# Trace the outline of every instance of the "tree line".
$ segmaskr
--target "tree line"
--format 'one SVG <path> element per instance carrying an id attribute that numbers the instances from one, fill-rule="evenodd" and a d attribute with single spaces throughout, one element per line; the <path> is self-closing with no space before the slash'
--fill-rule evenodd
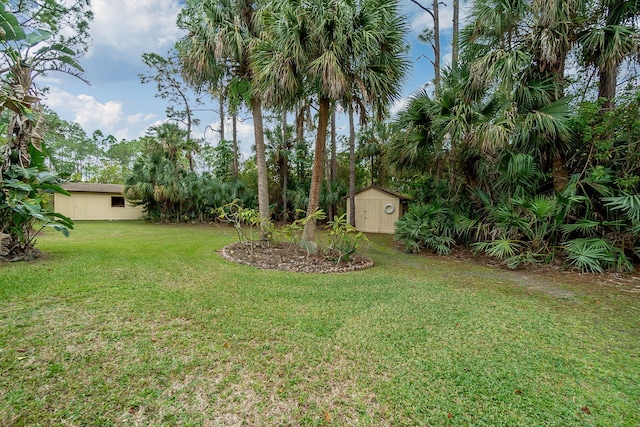
<path id="1" fill-rule="evenodd" d="M 270 195 L 270 180 L 288 189 L 287 162 L 282 154 L 267 161 L 263 110 L 281 115 L 282 147 L 292 147 L 286 140 L 287 116 L 295 116 L 292 141 L 303 142 L 304 122 L 310 109 L 315 112 L 315 139 L 306 213 L 335 208 L 328 200 L 348 187 L 334 188 L 335 159 L 349 157 L 348 194 L 353 196 L 358 166 L 370 174 L 369 181 L 407 193 L 415 201 L 409 214 L 397 224 L 397 237 L 413 250 L 428 248 L 444 254 L 454 245 L 464 245 L 505 261 L 511 267 L 552 261 L 557 257 L 585 271 L 630 270 L 638 259 L 638 223 L 640 208 L 636 123 L 638 38 L 637 21 L 640 8 L 637 0 L 558 0 L 549 4 L 531 1 L 475 0 L 468 22 L 459 31 L 458 14 L 454 12 L 453 63 L 442 67 L 437 1 L 430 8 L 414 1 L 434 19 L 434 32 L 424 31 L 422 39 L 432 44 L 435 54 L 433 84 L 413 95 L 397 117 L 390 118 L 386 108 L 398 98 L 401 81 L 408 67 L 404 44 L 407 28 L 395 1 L 287 2 L 228 1 L 188 2 L 177 23 L 189 33 L 176 46 L 176 63 L 188 84 L 229 99 L 230 112 L 244 104 L 252 112 L 255 134 L 255 163 L 259 212 L 264 221 L 272 218 L 275 210 L 288 207 L 288 199 Z M 339 154 L 334 148 L 334 133 L 328 128 L 337 107 L 348 113 L 350 126 L 346 150 Z M 304 240 L 314 240 L 312 220 L 305 229 Z M 357 132 L 354 117 L 360 118 Z"/>
<path id="2" fill-rule="evenodd" d="M 357 189 L 373 183 L 407 194 L 414 200 L 409 213 L 396 224 L 396 237 L 410 249 L 445 253 L 458 244 L 500 259 L 511 267 L 562 260 L 585 271 L 632 270 L 639 257 L 638 236 L 640 221 L 637 72 L 639 3 L 634 0 L 556 0 L 548 4 L 526 0 L 476 0 L 466 24 L 459 29 L 459 14 L 454 12 L 453 63 L 441 65 L 438 2 L 427 6 L 414 1 L 434 19 L 434 29 L 421 36 L 435 48 L 434 80 L 410 97 L 402 111 L 392 118 L 387 108 L 399 98 L 402 80 L 410 66 L 406 53 L 407 26 L 395 0 L 310 1 L 224 0 L 220 1 L 187 1 L 177 21 L 186 34 L 167 57 L 152 53 L 142 56 L 150 71 L 140 81 L 157 84 L 158 97 L 168 101 L 167 122 L 150 129 L 146 136 L 135 141 L 117 141 L 98 132 L 89 138 L 73 125 L 58 120 L 59 140 L 49 136 L 51 167 L 74 179 L 125 181 L 128 195 L 143 202 L 152 218 L 165 221 L 211 220 L 214 209 L 233 198 L 258 209 L 263 227 L 272 219 L 285 221 L 324 210 L 331 216 L 341 213 Z M 193 137 L 194 112 L 202 108 L 216 109 L 220 116 L 219 143 L 213 147 Z M 254 125 L 255 147 L 251 158 L 241 159 L 235 125 L 241 108 L 249 111 Z M 336 112 L 345 114 L 349 130 L 343 137 L 336 134 Z M 312 249 L 316 221 L 306 221 L 303 239 Z M 77 70 L 75 59 L 55 44 L 68 70 Z M 231 121 L 232 135 L 225 135 L 225 121 Z"/>
<path id="3" fill-rule="evenodd" d="M 639 184 L 637 60 L 639 44 L 637 22 L 640 11 L 639 1 L 610 0 L 592 1 L 557 0 L 553 2 L 475 0 L 468 24 L 460 31 L 460 59 L 444 69 L 433 93 L 422 92 L 414 95 L 395 123 L 395 135 L 387 152 L 387 162 L 408 178 L 408 185 L 418 189 L 424 197 L 397 225 L 397 236 L 414 250 L 427 249 L 446 254 L 454 244 L 462 244 L 503 261 L 509 266 L 534 265 L 560 258 L 581 270 L 599 272 L 605 270 L 632 271 L 639 258 L 640 205 Z"/>

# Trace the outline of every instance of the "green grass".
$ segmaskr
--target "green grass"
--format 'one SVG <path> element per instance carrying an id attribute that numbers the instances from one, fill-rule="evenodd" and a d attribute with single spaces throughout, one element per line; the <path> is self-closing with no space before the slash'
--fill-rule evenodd
<path id="1" fill-rule="evenodd" d="M 387 236 L 373 236 L 374 245 L 368 252 L 378 266 L 364 271 L 335 275 L 305 274 L 260 270 L 223 261 L 216 251 L 233 241 L 233 231 L 212 226 L 162 226 L 136 222 L 78 223 L 69 240 L 53 232 L 39 238 L 39 247 L 47 254 L 38 262 L 0 265 L 0 426 L 152 426 L 293 425 L 420 426 L 640 426 L 640 294 L 605 283 L 598 276 L 501 271 L 456 259 L 409 255 L 396 250 Z"/>

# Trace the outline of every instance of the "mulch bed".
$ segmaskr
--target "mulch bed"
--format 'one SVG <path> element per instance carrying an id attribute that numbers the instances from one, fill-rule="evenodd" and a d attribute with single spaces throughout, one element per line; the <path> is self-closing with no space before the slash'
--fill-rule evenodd
<path id="1" fill-rule="evenodd" d="M 226 246 L 221 251 L 221 256 L 228 261 L 253 266 L 259 268 L 308 273 L 340 273 L 361 270 L 375 265 L 371 259 L 361 255 L 351 256 L 348 261 L 337 262 L 337 257 L 319 251 L 315 254 L 310 254 L 303 250 L 297 245 L 285 243 L 280 244 L 256 242 L 237 242 Z"/>

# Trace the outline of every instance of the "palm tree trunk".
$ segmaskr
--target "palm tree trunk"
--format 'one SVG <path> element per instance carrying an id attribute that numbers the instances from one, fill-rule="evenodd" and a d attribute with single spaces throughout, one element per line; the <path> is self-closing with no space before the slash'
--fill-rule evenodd
<path id="1" fill-rule="evenodd" d="M 331 148 L 330 171 L 327 189 L 331 192 L 337 176 L 337 168 L 336 125 L 336 117 L 335 104 L 331 110 Z M 333 222 L 335 214 L 335 204 L 331 202 L 328 207 L 328 220 Z"/>
<path id="2" fill-rule="evenodd" d="M 354 115 L 353 106 L 349 105 L 348 113 L 349 115 L 349 210 L 349 223 L 353 226 L 355 226 L 355 134 Z"/>
<path id="3" fill-rule="evenodd" d="M 232 115 L 232 137 L 233 153 L 233 157 L 232 172 L 235 179 L 239 178 L 238 177 L 239 171 L 238 161 L 239 157 L 239 153 L 237 135 L 237 114 L 235 111 Z"/>
<path id="4" fill-rule="evenodd" d="M 615 103 L 614 101 L 616 92 L 617 80 L 617 66 L 613 66 L 613 64 L 608 64 L 599 69 L 599 76 L 598 97 L 605 100 L 602 106 L 602 111 L 609 111 L 615 109 Z"/>
<path id="5" fill-rule="evenodd" d="M 289 218 L 288 209 L 288 200 L 287 196 L 288 188 L 288 162 L 286 159 L 283 165 L 282 181 L 282 190 L 283 212 L 283 221 L 287 222 Z"/>
<path id="6" fill-rule="evenodd" d="M 330 103 L 329 99 L 325 97 L 321 97 L 319 103 L 319 114 L 315 152 L 307 212 L 307 216 L 314 214 L 317 210 L 319 206 L 321 187 L 323 179 L 325 165 L 326 151 L 326 140 L 328 124 L 330 112 Z M 303 242 L 315 242 L 316 226 L 315 220 L 311 221 L 306 221 L 302 238 Z"/>
<path id="7" fill-rule="evenodd" d="M 225 139 L 225 123 L 224 102 L 224 98 L 222 90 L 220 93 L 219 100 L 219 104 L 220 126 L 220 139 L 223 140 Z"/>
<path id="8" fill-rule="evenodd" d="M 435 90 L 436 94 L 440 94 L 440 62 L 441 50 L 439 28 L 439 15 L 438 11 L 439 1 L 437 0 L 433 0 L 433 9 L 434 31 L 434 78 Z"/>
<path id="9" fill-rule="evenodd" d="M 453 0 L 453 24 L 452 47 L 452 63 L 455 67 L 458 63 L 459 51 L 459 16 L 460 0 Z"/>
<path id="10" fill-rule="evenodd" d="M 566 156 L 563 152 L 559 152 L 553 159 L 552 164 L 552 175 L 554 190 L 558 192 L 562 192 L 568 184 L 569 180 L 568 171 L 566 163 Z"/>
<path id="11" fill-rule="evenodd" d="M 282 140 L 283 149 L 285 149 L 287 154 L 282 160 L 281 170 L 282 172 L 282 201 L 283 205 L 282 216 L 283 221 L 288 222 L 288 202 L 287 198 L 288 184 L 288 170 L 289 164 L 288 160 L 289 150 L 289 145 L 287 141 L 287 112 L 284 108 L 282 113 L 283 131 L 283 142 Z"/>
<path id="12" fill-rule="evenodd" d="M 301 100 L 299 104 L 298 109 L 296 116 L 296 141 L 301 144 L 304 140 L 304 106 Z"/>
<path id="13" fill-rule="evenodd" d="M 260 99 L 252 95 L 251 102 L 254 124 L 254 133 L 256 148 L 256 164 L 258 179 L 258 199 L 260 218 L 260 226 L 263 237 L 267 230 L 267 226 L 270 219 L 269 206 L 268 183 L 265 148 L 263 122 Z"/>

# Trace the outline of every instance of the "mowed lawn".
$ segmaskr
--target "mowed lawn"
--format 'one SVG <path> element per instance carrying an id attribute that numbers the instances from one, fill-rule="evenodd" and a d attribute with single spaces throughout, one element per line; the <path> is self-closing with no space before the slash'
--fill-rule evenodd
<path id="1" fill-rule="evenodd" d="M 563 273 L 505 271 L 458 259 L 406 254 L 395 248 L 389 236 L 370 236 L 374 244 L 367 253 L 378 265 L 365 271 L 327 275 L 260 270 L 224 261 L 217 251 L 233 240 L 234 230 L 215 226 L 153 225 L 141 222 L 79 223 L 69 239 L 50 231 L 39 237 L 39 247 L 47 254 L 37 262 L 0 265 L 0 426 L 273 426 L 277 425 L 402 426 L 640 426 L 640 282 L 634 277 L 604 277 Z"/>

